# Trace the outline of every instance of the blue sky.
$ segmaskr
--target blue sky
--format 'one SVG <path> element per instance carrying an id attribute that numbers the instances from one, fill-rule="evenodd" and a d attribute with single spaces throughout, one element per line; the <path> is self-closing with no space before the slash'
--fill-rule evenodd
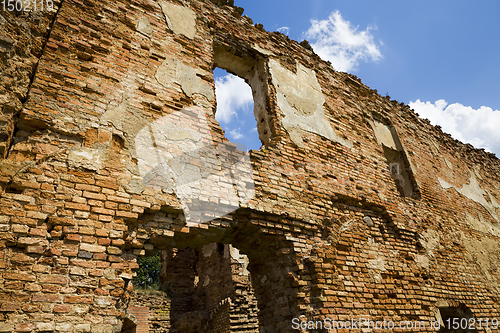
<path id="1" fill-rule="evenodd" d="M 500 26 L 497 21 L 500 10 L 500 0 L 465 1 L 455 0 L 412 1 L 377 1 L 361 0 L 341 1 L 321 0 L 299 1 L 291 0 L 285 1 L 235 0 L 235 4 L 244 8 L 246 14 L 256 23 L 262 23 L 267 31 L 281 31 L 298 42 L 306 38 L 321 57 L 332 62 L 333 67 L 356 75 L 372 89 L 377 89 L 379 93 L 410 105 L 418 113 L 456 138 L 500 155 L 500 68 Z M 241 95 L 249 93 L 234 81 L 224 77 L 224 73 L 216 72 L 219 81 L 217 97 L 225 99 L 226 111 L 217 111 L 218 119 L 226 130 L 226 136 L 232 141 L 242 142 L 252 149 L 258 149 L 261 143 L 251 136 L 256 134 L 251 101 Z M 223 116 L 229 112 L 231 116 Z"/>

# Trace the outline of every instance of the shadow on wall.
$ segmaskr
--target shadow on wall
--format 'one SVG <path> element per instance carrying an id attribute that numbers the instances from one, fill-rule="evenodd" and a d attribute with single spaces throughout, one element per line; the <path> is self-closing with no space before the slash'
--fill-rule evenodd
<path id="1" fill-rule="evenodd" d="M 198 223 L 207 222 L 225 215 L 237 209 L 254 197 L 254 188 L 253 171 L 248 153 L 238 150 L 235 144 L 228 142 L 214 142 L 211 136 L 209 127 L 203 107 L 195 106 L 167 115 L 144 127 L 140 130 L 135 138 L 135 146 L 137 153 L 139 170 L 145 186 L 176 194 L 181 203 L 187 222 Z"/>

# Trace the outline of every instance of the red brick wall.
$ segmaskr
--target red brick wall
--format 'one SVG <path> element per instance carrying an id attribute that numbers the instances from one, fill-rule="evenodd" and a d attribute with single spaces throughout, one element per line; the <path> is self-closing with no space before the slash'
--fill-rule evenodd
<path id="1" fill-rule="evenodd" d="M 128 307 L 128 312 L 133 315 L 138 319 L 138 324 L 136 328 L 136 333 L 149 333 L 149 307 Z"/>
<path id="2" fill-rule="evenodd" d="M 26 96 L 17 101 L 0 99 L 4 127 L 0 139 L 8 153 L 0 164 L 0 328 L 4 331 L 90 331 L 113 332 L 127 307 L 138 258 L 153 249 L 197 247 L 211 243 L 231 243 L 247 255 L 260 311 L 258 320 L 266 332 L 290 332 L 292 318 L 357 317 L 434 320 L 437 308 L 446 304 L 453 309 L 465 304 L 478 319 L 500 318 L 499 282 L 500 161 L 493 155 L 461 143 L 419 118 L 409 107 L 380 96 L 351 74 L 338 72 L 312 52 L 280 33 L 269 33 L 231 6 L 217 7 L 210 0 L 168 1 L 191 9 L 196 15 L 196 36 L 192 39 L 169 29 L 158 2 L 147 0 L 85 1 L 65 0 L 56 16 L 35 71 L 28 68 L 22 80 Z M 213 87 L 214 62 L 215 44 L 223 46 L 228 60 L 237 57 L 275 61 L 293 76 L 298 64 L 314 71 L 325 100 L 324 105 L 328 124 L 349 147 L 307 130 L 300 134 L 303 146 L 296 145 L 283 125 L 284 114 L 279 106 L 275 83 L 264 65 L 259 80 L 267 85 L 264 122 L 271 138 L 261 150 L 250 152 L 255 184 L 255 198 L 232 215 L 200 225 L 183 221 L 181 205 L 174 193 L 144 186 L 139 176 L 132 146 L 135 130 L 192 105 L 203 105 L 213 141 L 225 141 L 224 133 L 215 118 L 215 101 L 206 101 L 197 94 L 190 96 L 176 85 L 161 85 L 155 75 L 165 59 L 174 60 L 197 72 L 192 77 Z M 404 149 L 396 148 L 404 164 L 411 168 L 420 196 L 402 196 L 389 170 L 388 160 L 372 126 L 373 120 L 394 126 Z M 152 28 L 151 36 L 137 31 L 137 18 L 147 18 Z M 0 85 L 0 95 L 11 94 L 18 94 L 17 84 Z M 0 82 L 17 82 L 14 73 L 1 72 Z M 23 44 L 23 37 L 8 23 L 9 36 Z M 6 61 L 9 69 L 18 60 Z"/>

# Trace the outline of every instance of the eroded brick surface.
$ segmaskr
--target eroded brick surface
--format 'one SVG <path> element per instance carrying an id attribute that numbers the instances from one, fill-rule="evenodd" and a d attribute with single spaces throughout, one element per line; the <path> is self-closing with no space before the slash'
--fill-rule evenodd
<path id="1" fill-rule="evenodd" d="M 158 250 L 185 252 L 185 262 L 197 259 L 191 252 L 211 244 L 230 244 L 248 257 L 248 268 L 259 311 L 258 320 L 261 332 L 290 332 L 295 316 L 310 320 L 359 318 L 425 321 L 427 330 L 438 315 L 465 307 L 477 319 L 500 318 L 498 224 L 500 220 L 499 160 L 491 154 L 460 143 L 416 115 L 409 107 L 382 97 L 349 74 L 337 72 L 308 49 L 278 33 L 268 33 L 230 4 L 205 1 L 63 1 L 57 11 L 37 16 L 1 14 L 1 56 L 2 154 L 7 157 L 0 162 L 0 332 L 120 332 L 126 319 L 132 290 L 131 280 L 140 257 Z M 205 223 L 186 222 L 182 202 L 162 177 L 147 179 L 143 171 L 160 172 L 143 168 L 148 158 L 135 139 L 159 125 L 185 127 L 218 143 L 220 158 L 237 159 L 242 155 L 226 139 L 215 117 L 213 67 L 221 67 L 245 78 L 254 89 L 259 136 L 265 146 L 249 153 L 255 188 L 252 198 L 244 197 L 238 210 Z M 190 311 L 196 306 L 181 302 L 175 306 L 190 314 L 184 332 L 232 324 L 217 313 L 231 313 L 225 288 L 234 286 L 238 275 L 221 272 L 206 287 L 209 314 Z M 198 273 L 187 270 L 178 293 L 189 292 Z M 199 190 L 199 205 L 207 204 L 219 193 Z M 200 167 L 200 160 L 185 159 L 188 166 Z M 164 155 L 161 140 L 153 146 Z M 250 285 L 244 277 L 239 288 Z M 206 270 L 217 267 L 208 260 Z M 230 181 L 220 188 L 234 188 Z"/>

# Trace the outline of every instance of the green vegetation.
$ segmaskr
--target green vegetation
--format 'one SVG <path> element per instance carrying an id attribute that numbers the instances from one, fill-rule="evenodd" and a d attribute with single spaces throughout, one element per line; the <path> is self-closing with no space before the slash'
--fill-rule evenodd
<path id="1" fill-rule="evenodd" d="M 161 266 L 161 262 L 160 251 L 156 255 L 140 259 L 136 277 L 134 277 L 133 281 L 134 289 L 139 290 L 160 290 L 160 284 L 159 277 Z"/>

